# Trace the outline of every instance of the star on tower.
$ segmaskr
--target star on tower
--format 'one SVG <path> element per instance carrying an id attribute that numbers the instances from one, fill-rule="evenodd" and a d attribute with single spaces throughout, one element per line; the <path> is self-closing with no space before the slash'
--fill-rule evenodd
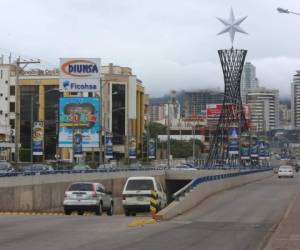
<path id="1" fill-rule="evenodd" d="M 234 36 L 235 38 L 235 32 L 239 32 L 245 34 L 249 34 L 246 32 L 240 27 L 238 26 L 248 17 L 246 16 L 242 18 L 236 19 L 235 18 L 234 13 L 232 8 L 231 7 L 230 15 L 228 20 L 222 19 L 224 18 L 218 18 L 217 16 L 217 19 L 225 25 L 225 28 L 220 32 L 216 35 L 220 35 L 228 32 L 229 33 L 232 45 L 233 47 Z"/>

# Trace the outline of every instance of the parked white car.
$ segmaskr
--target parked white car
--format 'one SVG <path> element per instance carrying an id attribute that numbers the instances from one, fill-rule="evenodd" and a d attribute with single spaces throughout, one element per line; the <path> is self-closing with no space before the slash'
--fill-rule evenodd
<path id="1" fill-rule="evenodd" d="M 167 197 L 163 187 L 160 182 L 153 177 L 131 177 L 127 179 L 122 193 L 123 197 L 122 203 L 124 210 L 126 216 L 132 215 L 134 216 L 138 212 L 150 212 L 150 203 L 151 191 L 154 190 L 158 193 L 158 198 L 159 210 L 163 208 L 167 205 Z"/>
<path id="2" fill-rule="evenodd" d="M 108 216 L 113 214 L 113 200 L 111 196 L 111 192 L 107 192 L 104 187 L 101 183 L 85 182 L 77 182 L 72 184 L 71 184 L 65 193 L 65 197 L 63 203 L 65 215 L 70 215 L 73 211 L 77 211 L 78 214 L 82 216 L 85 211 L 90 211 L 95 212 L 96 215 L 102 215 L 102 211 L 106 211 Z"/>
<path id="3" fill-rule="evenodd" d="M 292 166 L 287 165 L 283 165 L 279 167 L 278 172 L 278 178 L 284 177 L 288 177 L 293 178 L 294 176 L 294 170 Z"/>

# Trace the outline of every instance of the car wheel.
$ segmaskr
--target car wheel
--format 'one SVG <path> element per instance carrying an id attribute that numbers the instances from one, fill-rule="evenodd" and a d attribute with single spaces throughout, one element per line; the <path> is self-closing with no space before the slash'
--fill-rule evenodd
<path id="1" fill-rule="evenodd" d="M 77 211 L 77 214 L 82 216 L 84 213 L 84 211 Z"/>
<path id="2" fill-rule="evenodd" d="M 133 216 L 136 216 L 136 212 L 131 212 L 132 217 Z"/>
<path id="3" fill-rule="evenodd" d="M 71 215 L 72 211 L 70 210 L 64 210 L 64 214 L 67 215 Z"/>
<path id="4" fill-rule="evenodd" d="M 108 216 L 112 216 L 113 214 L 113 203 L 111 203 L 111 204 L 108 210 L 107 209 L 107 214 Z"/>
<path id="5" fill-rule="evenodd" d="M 101 202 L 100 202 L 96 210 L 95 214 L 99 216 L 103 215 L 102 214 L 102 206 Z"/>
<path id="6" fill-rule="evenodd" d="M 125 216 L 130 216 L 130 211 L 129 210 L 125 210 Z"/>

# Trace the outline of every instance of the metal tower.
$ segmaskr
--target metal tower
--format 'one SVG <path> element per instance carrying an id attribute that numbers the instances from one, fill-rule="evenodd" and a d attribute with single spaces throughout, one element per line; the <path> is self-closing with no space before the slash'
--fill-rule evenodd
<path id="1" fill-rule="evenodd" d="M 239 50 L 231 48 L 233 49 L 218 50 L 219 57 L 221 62 L 224 78 L 225 87 L 224 88 L 224 95 L 223 106 L 216 130 L 214 133 L 213 139 L 211 144 L 209 154 L 206 161 L 206 167 L 213 168 L 218 164 L 225 164 L 234 167 L 238 166 L 241 162 L 239 148 L 239 139 L 241 134 L 248 131 L 248 125 L 246 121 L 241 99 L 240 84 L 241 76 L 245 59 L 247 52 L 246 50 Z"/>

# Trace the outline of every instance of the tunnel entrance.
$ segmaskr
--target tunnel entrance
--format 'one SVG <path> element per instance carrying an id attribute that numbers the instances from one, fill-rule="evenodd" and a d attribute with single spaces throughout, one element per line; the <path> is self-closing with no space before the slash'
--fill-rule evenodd
<path id="1" fill-rule="evenodd" d="M 174 199 L 172 197 L 173 194 L 189 183 L 192 180 L 166 180 L 166 184 L 167 198 L 168 204 L 172 202 Z"/>

